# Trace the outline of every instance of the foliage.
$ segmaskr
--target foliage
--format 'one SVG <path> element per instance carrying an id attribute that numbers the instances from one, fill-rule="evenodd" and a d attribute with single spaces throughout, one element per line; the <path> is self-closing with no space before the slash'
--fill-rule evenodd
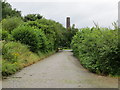
<path id="1" fill-rule="evenodd" d="M 2 32 L 0 32 L 0 33 L 2 36 L 2 40 L 8 41 L 13 40 L 12 35 L 7 32 L 8 31 L 2 30 Z"/>
<path id="2" fill-rule="evenodd" d="M 2 17 L 3 19 L 8 17 L 12 17 L 16 16 L 17 17 L 21 17 L 21 12 L 15 9 L 12 9 L 11 5 L 7 2 L 6 1 L 2 1 Z"/>
<path id="3" fill-rule="evenodd" d="M 43 19 L 41 18 L 44 17 L 39 14 L 27 14 L 29 15 L 25 16 L 23 20 L 26 22 L 29 21 L 34 21 L 39 19 Z"/>
<path id="4" fill-rule="evenodd" d="M 47 42 L 46 44 L 46 38 L 44 34 L 40 29 L 36 29 L 26 26 L 22 26 L 20 27 L 19 27 L 13 30 L 12 34 L 14 39 L 17 41 L 21 41 L 20 42 L 29 46 L 31 51 L 35 52 L 40 51 L 44 51 L 45 50 L 47 45 L 46 46 Z"/>
<path id="5" fill-rule="evenodd" d="M 70 48 L 70 45 L 72 41 L 73 37 L 76 33 L 77 31 L 78 33 L 78 29 L 74 27 L 76 26 L 73 24 L 73 25 L 70 29 L 69 27 L 65 34 L 66 38 L 65 40 L 66 44 L 65 47 Z"/>
<path id="6" fill-rule="evenodd" d="M 52 20 L 43 19 L 39 19 L 41 20 L 32 21 L 25 23 L 25 26 L 28 26 L 33 27 L 39 29 L 41 29 L 45 34 L 47 38 L 48 48 L 48 50 L 57 50 L 59 46 L 60 47 L 64 42 L 63 41 L 65 37 L 64 33 L 66 32 L 66 29 L 59 23 Z"/>
<path id="7" fill-rule="evenodd" d="M 12 9 L 11 5 L 8 3 L 4 1 L 3 3 L 2 1 L 2 9 L 3 15 L 2 26 L 3 32 L 0 33 L 0 36 L 2 36 L 2 42 L 4 42 L 3 46 L 3 50 L 2 55 L 3 55 L 2 60 L 2 74 L 3 76 L 7 76 L 13 74 L 24 67 L 32 64 L 39 60 L 48 56 L 57 51 L 58 51 L 59 46 L 60 48 L 64 47 L 68 47 L 70 43 L 70 41 L 75 33 L 74 32 L 74 28 L 70 28 L 72 29 L 69 31 L 64 28 L 59 22 L 57 22 L 43 18 L 40 14 L 28 14 L 27 16 L 23 17 L 23 21 L 22 22 L 21 12 L 16 10 L 17 9 Z M 15 42 L 10 42 L 10 41 L 14 41 Z M 0 29 L 1 31 L 1 27 Z"/>
<path id="8" fill-rule="evenodd" d="M 13 74 L 17 71 L 21 69 L 20 67 L 19 69 L 19 65 L 16 63 L 11 63 L 7 61 L 3 60 L 2 63 L 2 76 L 7 76 Z"/>
<path id="9" fill-rule="evenodd" d="M 2 29 L 0 27 L 0 40 L 2 40 Z"/>
<path id="10" fill-rule="evenodd" d="M 20 68 L 21 70 L 21 66 L 19 65 L 18 58 L 20 55 L 24 54 L 29 51 L 26 46 L 23 46 L 19 43 L 11 42 L 7 43 L 5 42 L 3 43 L 2 52 L 2 59 L 3 57 L 2 64 L 2 74 L 3 76 L 7 76 L 12 74 L 19 70 Z"/>
<path id="11" fill-rule="evenodd" d="M 38 55 L 32 52 L 27 48 L 29 47 L 18 42 L 4 42 L 3 44 L 2 51 L 3 49 L 2 54 L 2 74 L 3 76 L 7 76 L 13 74 L 19 70 L 25 67 L 35 63 L 36 62 L 54 53 L 54 51 L 46 53 L 42 53 L 42 54 L 38 56 Z"/>
<path id="12" fill-rule="evenodd" d="M 74 37 L 72 41 L 71 45 L 73 49 L 74 55 L 78 57 L 83 66 L 90 70 L 90 71 L 95 72 L 99 74 L 103 74 L 108 75 L 108 74 L 113 75 L 120 75 L 120 63 L 119 59 L 120 59 L 119 55 L 120 51 L 118 48 L 118 30 L 112 30 L 105 28 L 101 28 L 95 27 L 97 28 L 92 27 L 94 28 L 84 28 L 80 30 L 77 33 Z"/>
<path id="13" fill-rule="evenodd" d="M 11 18 L 3 19 L 2 22 L 2 29 L 3 29 L 9 32 L 10 34 L 12 30 L 16 28 L 23 23 L 21 19 L 17 17 L 13 17 Z"/>
<path id="14" fill-rule="evenodd" d="M 0 22 L 2 19 L 2 2 L 0 0 Z"/>
<path id="15" fill-rule="evenodd" d="M 22 45 L 21 43 L 14 42 L 10 42 L 6 43 L 7 42 L 3 43 L 2 52 L 2 59 L 3 57 L 2 64 L 2 74 L 3 76 L 7 76 L 13 74 L 17 71 L 23 68 L 24 66 L 29 64 L 33 62 L 38 60 L 39 58 L 38 56 L 29 51 L 29 50 L 26 45 Z"/>

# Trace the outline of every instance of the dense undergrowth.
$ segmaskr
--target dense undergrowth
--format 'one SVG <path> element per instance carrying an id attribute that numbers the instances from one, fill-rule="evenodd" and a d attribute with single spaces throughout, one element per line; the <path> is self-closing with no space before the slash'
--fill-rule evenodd
<path id="1" fill-rule="evenodd" d="M 3 57 L 2 66 L 3 64 L 2 69 L 2 74 L 3 76 L 7 76 L 13 74 L 18 71 L 25 67 L 35 63 L 36 62 L 54 53 L 54 51 L 52 51 L 48 53 L 43 53 L 39 55 L 38 55 L 35 53 L 34 53 L 29 50 L 27 45 L 24 45 L 18 42 L 4 42 L 2 48 L 3 50 L 2 51 Z"/>
<path id="2" fill-rule="evenodd" d="M 120 51 L 118 47 L 118 31 L 117 29 L 113 30 L 106 28 L 92 27 L 94 28 L 84 28 L 79 30 L 79 31 L 74 37 L 72 41 L 71 46 L 72 46 L 74 55 L 78 58 L 83 66 L 89 70 L 96 73 L 100 74 L 105 75 L 120 76 L 120 63 L 119 59 L 120 59 L 119 55 Z"/>

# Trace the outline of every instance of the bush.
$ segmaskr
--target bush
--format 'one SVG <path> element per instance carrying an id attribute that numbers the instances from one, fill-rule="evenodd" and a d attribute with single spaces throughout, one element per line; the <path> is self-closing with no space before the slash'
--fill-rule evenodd
<path id="1" fill-rule="evenodd" d="M 102 74 L 109 75 L 107 74 L 114 75 L 120 75 L 120 63 L 119 59 L 120 59 L 119 55 L 120 51 L 118 48 L 118 31 L 116 30 L 110 30 L 106 28 L 83 28 L 85 29 L 81 29 L 74 37 L 72 41 L 71 45 L 73 49 L 74 55 L 78 57 L 83 66 L 90 70 L 90 71 L 95 72 L 101 74 Z"/>
<path id="2" fill-rule="evenodd" d="M 22 20 L 20 18 L 16 17 L 12 17 L 12 18 L 3 19 L 2 22 L 2 29 L 8 31 L 10 34 L 12 30 L 16 28 L 20 25 L 22 24 Z"/>
<path id="3" fill-rule="evenodd" d="M 25 26 L 32 27 L 30 28 L 35 28 L 42 31 L 42 33 L 43 31 L 46 37 L 47 46 L 46 47 L 47 49 L 45 50 L 50 51 L 55 50 L 54 47 L 56 37 L 55 36 L 55 31 L 54 33 L 53 29 L 51 29 L 48 25 L 40 24 L 36 21 L 32 21 L 25 23 Z M 46 19 L 46 21 L 47 21 L 47 20 Z"/>
<path id="4" fill-rule="evenodd" d="M 38 30 L 40 29 L 36 29 L 26 26 L 22 26 L 17 28 L 12 32 L 13 37 L 16 41 L 20 41 L 20 42 L 29 46 L 30 50 L 34 52 L 43 51 L 45 50 L 47 45 L 46 46 L 47 42 L 46 44 L 46 38 L 43 32 L 44 31 Z"/>
<path id="5" fill-rule="evenodd" d="M 60 47 L 63 46 L 64 42 L 65 43 L 66 30 L 60 23 L 50 20 L 45 19 L 42 19 L 34 21 L 30 21 L 26 23 L 25 22 L 25 26 L 28 26 L 33 27 L 39 29 L 41 29 L 45 34 L 46 35 L 48 44 L 49 44 L 48 47 L 49 50 L 57 50 L 59 46 Z"/>
<path id="6" fill-rule="evenodd" d="M 2 30 L 2 40 L 8 41 L 13 40 L 12 35 L 7 32 L 8 31 Z"/>

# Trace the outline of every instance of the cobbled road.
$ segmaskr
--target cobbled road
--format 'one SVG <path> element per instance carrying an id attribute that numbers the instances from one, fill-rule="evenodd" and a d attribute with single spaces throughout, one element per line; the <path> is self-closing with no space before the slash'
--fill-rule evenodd
<path id="1" fill-rule="evenodd" d="M 53 55 L 38 62 L 30 66 L 25 68 L 19 72 L 11 76 L 6 79 L 3 79 L 2 84 L 3 88 L 117 88 L 118 86 L 118 79 L 116 78 L 109 77 L 97 75 L 90 72 L 81 66 L 80 62 L 74 57 L 72 52 L 68 51 L 62 51 Z"/>

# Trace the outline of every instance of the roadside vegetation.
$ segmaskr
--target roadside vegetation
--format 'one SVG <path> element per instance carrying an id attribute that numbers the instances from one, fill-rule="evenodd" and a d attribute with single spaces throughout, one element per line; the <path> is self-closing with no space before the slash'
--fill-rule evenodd
<path id="1" fill-rule="evenodd" d="M 106 28 L 101 28 L 97 26 L 97 27 L 90 28 L 86 28 L 80 29 L 74 37 L 71 44 L 73 51 L 74 55 L 79 59 L 81 64 L 86 68 L 92 72 L 103 75 L 118 76 L 120 76 L 120 63 L 119 59 L 120 59 L 119 55 L 120 53 L 120 49 L 118 47 L 118 30 L 116 27 L 114 30 Z"/>
<path id="2" fill-rule="evenodd" d="M 119 46 L 118 41 L 118 29 L 115 23 L 114 22 L 115 29 L 101 28 L 98 26 L 91 28 L 86 28 L 78 29 L 73 26 L 71 28 L 67 29 L 64 27 L 58 22 L 51 20 L 49 20 L 39 14 L 29 14 L 25 16 L 21 16 L 21 11 L 17 11 L 16 9 L 12 9 L 11 5 L 5 1 L 1 2 L 2 4 L 2 20 L 0 22 L 0 26 L 1 27 L 2 24 L 2 29 L 0 27 L 0 36 L 1 36 L 0 42 L 2 42 L 2 75 L 5 76 L 11 75 L 25 67 L 30 65 L 60 50 L 67 50 L 72 48 L 73 50 L 74 55 L 78 58 L 83 66 L 92 72 L 103 75 L 120 76 L 120 56 L 119 58 L 120 49 L 117 47 Z"/>
<path id="3" fill-rule="evenodd" d="M 4 42 L 2 48 L 3 48 L 2 51 L 3 56 L 1 57 L 3 58 L 2 63 L 2 74 L 3 76 L 7 76 L 13 74 L 17 71 L 21 69 L 26 66 L 31 65 L 33 63 L 34 63 L 39 60 L 39 56 L 38 56 L 29 50 L 27 46 L 22 44 L 18 42 Z"/>
<path id="4" fill-rule="evenodd" d="M 69 31 L 64 28 L 61 23 L 51 20 L 49 20 L 45 18 L 39 14 L 29 14 L 23 17 L 21 15 L 21 11 L 17 11 L 16 9 L 12 9 L 11 5 L 5 1 L 3 1 L 2 4 L 2 11 L 3 17 L 1 21 L 0 20 L 0 24 L 2 24 L 2 32 L 0 33 L 2 36 L 1 43 L 2 41 L 2 75 L 5 76 L 11 75 L 25 67 L 30 65 L 52 54 L 60 50 L 59 49 L 59 48 L 70 47 L 70 44 L 69 37 L 72 37 L 68 35 Z"/>

